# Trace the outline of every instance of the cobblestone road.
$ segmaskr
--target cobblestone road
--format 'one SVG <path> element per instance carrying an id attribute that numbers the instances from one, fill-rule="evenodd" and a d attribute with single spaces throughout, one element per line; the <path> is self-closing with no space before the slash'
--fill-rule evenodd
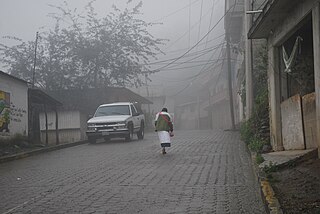
<path id="1" fill-rule="evenodd" d="M 238 134 L 232 132 L 212 131 L 194 131 L 190 132 L 176 132 L 173 145 L 165 156 L 161 155 L 155 134 L 148 134 L 143 141 L 124 142 L 114 141 L 92 145 L 82 145 L 35 156 L 7 163 L 0 164 L 0 213 L 130 213 L 234 213 L 265 213 L 251 166 L 250 159 L 243 144 L 239 140 Z"/>

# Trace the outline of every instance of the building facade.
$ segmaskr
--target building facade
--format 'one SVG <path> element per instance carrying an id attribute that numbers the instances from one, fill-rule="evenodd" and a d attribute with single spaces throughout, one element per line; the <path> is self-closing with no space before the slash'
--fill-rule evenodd
<path id="1" fill-rule="evenodd" d="M 28 136 L 28 87 L 27 82 L 0 71 L 0 138 L 11 138 L 18 134 L 21 135 Z"/>
<path id="2" fill-rule="evenodd" d="M 268 42 L 268 78 L 270 117 L 270 125 L 271 143 L 274 151 L 289 150 L 312 149 L 320 147 L 320 37 L 320 4 L 319 0 L 307 0 L 303 1 L 295 0 L 270 0 L 259 6 L 262 10 L 262 13 L 254 17 L 252 25 L 248 33 L 249 39 L 258 39 L 265 38 Z"/>

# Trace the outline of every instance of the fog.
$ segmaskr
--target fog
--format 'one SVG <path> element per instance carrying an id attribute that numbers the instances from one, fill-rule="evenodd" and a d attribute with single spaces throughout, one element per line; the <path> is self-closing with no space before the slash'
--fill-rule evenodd
<path id="1" fill-rule="evenodd" d="M 163 104 L 154 104 L 153 110 L 159 109 L 163 106 L 167 106 L 174 112 L 175 106 L 190 102 L 199 102 L 199 93 L 205 85 L 220 70 L 216 66 L 221 64 L 222 54 L 221 45 L 224 41 L 224 20 L 220 18 L 224 15 L 224 10 L 225 0 L 142 0 L 143 5 L 141 9 L 141 19 L 147 22 L 151 22 L 162 23 L 148 27 L 148 31 L 156 38 L 166 39 L 165 44 L 159 46 L 163 53 L 159 53 L 156 59 L 150 59 L 151 70 L 158 70 L 155 73 L 149 76 L 149 80 L 145 80 L 148 86 L 134 87 L 129 88 L 141 95 L 149 98 L 162 96 L 166 97 Z M 34 41 L 36 32 L 43 32 L 49 29 L 53 29 L 55 21 L 47 15 L 57 10 L 49 5 L 64 5 L 62 0 L 6 0 L 1 2 L 0 15 L 0 43 L 11 45 L 16 43 L 3 37 L 6 36 L 14 36 L 20 38 L 24 41 Z M 125 9 L 128 0 L 96 0 L 93 5 L 101 18 L 110 12 L 112 5 L 115 5 L 121 10 Z M 76 9 L 81 12 L 89 0 L 67 0 L 70 9 L 78 8 Z M 131 5 L 137 5 L 139 1 L 133 0 Z M 2 64 L 0 69 L 6 72 L 6 69 Z"/>

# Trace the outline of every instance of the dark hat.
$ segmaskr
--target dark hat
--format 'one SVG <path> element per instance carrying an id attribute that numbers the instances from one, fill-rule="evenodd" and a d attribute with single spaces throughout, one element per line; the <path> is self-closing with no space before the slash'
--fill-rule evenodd
<path id="1" fill-rule="evenodd" d="M 168 109 L 166 108 L 164 108 L 160 111 L 164 112 L 168 112 Z"/>

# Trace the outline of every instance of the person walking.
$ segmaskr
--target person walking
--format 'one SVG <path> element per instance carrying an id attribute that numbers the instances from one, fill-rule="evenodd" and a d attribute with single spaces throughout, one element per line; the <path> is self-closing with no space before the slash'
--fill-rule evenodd
<path id="1" fill-rule="evenodd" d="M 166 147 L 171 147 L 171 141 L 170 137 L 174 136 L 173 135 L 173 127 L 172 118 L 168 112 L 168 110 L 167 108 L 163 108 L 160 112 L 156 114 L 155 123 L 155 130 L 158 134 L 159 139 L 161 144 L 162 149 L 161 153 L 164 154 L 166 154 Z"/>

